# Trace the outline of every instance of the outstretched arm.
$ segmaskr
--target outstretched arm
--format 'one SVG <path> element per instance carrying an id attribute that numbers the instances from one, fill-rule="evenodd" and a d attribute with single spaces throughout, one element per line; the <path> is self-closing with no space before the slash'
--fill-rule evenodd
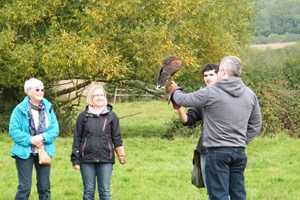
<path id="1" fill-rule="evenodd" d="M 186 123 L 188 119 L 188 117 L 186 113 L 185 112 L 185 111 L 183 107 L 180 107 L 178 110 L 179 117 L 182 123 Z"/>

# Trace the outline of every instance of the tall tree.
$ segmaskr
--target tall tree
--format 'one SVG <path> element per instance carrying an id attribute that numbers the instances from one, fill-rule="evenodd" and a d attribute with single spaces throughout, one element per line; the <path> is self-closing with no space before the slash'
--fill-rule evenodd
<path id="1" fill-rule="evenodd" d="M 200 79 L 196 73 L 198 66 L 209 62 L 217 62 L 223 56 L 229 54 L 236 54 L 241 47 L 246 43 L 251 32 L 251 23 L 254 18 L 254 8 L 251 0 L 231 1 L 207 0 L 132 0 L 128 1 L 102 0 L 32 0 L 28 1 L 0 0 L 0 87 L 6 93 L 13 90 L 10 97 L 19 100 L 23 96 L 20 92 L 26 78 L 35 77 L 42 79 L 50 90 L 60 80 L 81 78 L 89 82 L 95 80 L 114 82 L 123 82 L 129 80 L 138 80 L 145 83 L 154 83 L 160 63 L 167 56 L 174 55 L 182 58 L 185 66 L 181 73 L 181 77 L 189 77 L 188 81 Z M 56 101 L 55 97 L 64 93 L 56 91 L 49 97 Z M 79 90 L 78 86 L 74 85 L 74 90 Z"/>
<path id="2" fill-rule="evenodd" d="M 255 4 L 259 11 L 254 24 L 256 29 L 255 35 L 258 36 L 262 35 L 264 36 L 268 36 L 271 34 L 275 34 L 282 35 L 287 33 L 294 34 L 300 34 L 300 0 L 284 0 L 286 1 L 278 0 L 254 0 Z"/>

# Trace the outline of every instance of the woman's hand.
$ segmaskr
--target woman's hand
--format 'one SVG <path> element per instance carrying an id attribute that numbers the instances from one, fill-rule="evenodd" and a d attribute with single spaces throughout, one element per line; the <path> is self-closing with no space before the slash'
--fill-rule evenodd
<path id="1" fill-rule="evenodd" d="M 73 168 L 77 170 L 80 170 L 80 165 L 76 164 L 78 165 L 73 165 Z"/>
<path id="2" fill-rule="evenodd" d="M 120 164 L 125 164 L 126 162 L 126 157 L 123 155 L 122 155 L 118 157 Z"/>
<path id="3" fill-rule="evenodd" d="M 44 141 L 44 139 L 43 135 L 39 134 L 40 135 L 33 136 L 31 139 L 31 143 L 35 146 L 39 148 L 42 148 L 40 147 L 44 146 L 43 139 Z"/>
<path id="4" fill-rule="evenodd" d="M 118 146 L 120 147 L 116 147 L 115 150 L 116 153 L 118 157 L 119 161 L 121 164 L 125 164 L 126 162 L 125 150 L 123 146 Z"/>

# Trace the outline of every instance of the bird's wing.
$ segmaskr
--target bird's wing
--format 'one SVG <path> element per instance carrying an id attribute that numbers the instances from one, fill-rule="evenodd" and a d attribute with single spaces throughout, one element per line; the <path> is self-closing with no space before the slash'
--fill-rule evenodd
<path id="1" fill-rule="evenodd" d="M 181 60 L 178 58 L 176 58 L 171 61 L 169 63 L 165 68 L 165 71 L 172 76 L 176 73 L 181 69 Z"/>
<path id="2" fill-rule="evenodd" d="M 167 74 L 165 70 L 164 71 L 164 66 L 163 64 L 160 68 L 157 79 L 156 88 L 158 89 L 164 87 L 169 76 L 168 72 Z"/>
<path id="3" fill-rule="evenodd" d="M 156 86 L 157 89 L 161 88 L 165 86 L 166 82 L 170 76 L 172 76 L 181 69 L 181 61 L 179 58 L 173 57 L 167 57 L 163 62 L 159 70 Z"/>

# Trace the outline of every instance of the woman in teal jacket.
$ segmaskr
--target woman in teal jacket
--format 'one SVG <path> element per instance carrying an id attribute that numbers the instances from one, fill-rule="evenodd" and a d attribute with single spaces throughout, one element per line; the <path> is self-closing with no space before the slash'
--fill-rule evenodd
<path id="1" fill-rule="evenodd" d="M 32 172 L 33 166 L 35 166 L 37 179 L 37 188 L 39 196 L 39 199 L 47 200 L 51 198 L 50 185 L 50 173 L 51 165 L 43 165 L 39 164 L 37 152 L 37 148 L 45 148 L 48 154 L 52 157 L 55 153 L 55 147 L 54 142 L 59 134 L 59 129 L 57 119 L 52 107 L 52 105 L 48 100 L 44 98 L 44 85 L 39 79 L 31 78 L 25 82 L 24 89 L 27 96 L 25 97 L 23 101 L 16 106 L 13 111 L 10 119 L 9 128 L 9 134 L 14 142 L 11 153 L 11 155 L 15 160 L 18 173 L 18 190 L 15 199 L 27 199 L 29 198 L 32 182 Z"/>

